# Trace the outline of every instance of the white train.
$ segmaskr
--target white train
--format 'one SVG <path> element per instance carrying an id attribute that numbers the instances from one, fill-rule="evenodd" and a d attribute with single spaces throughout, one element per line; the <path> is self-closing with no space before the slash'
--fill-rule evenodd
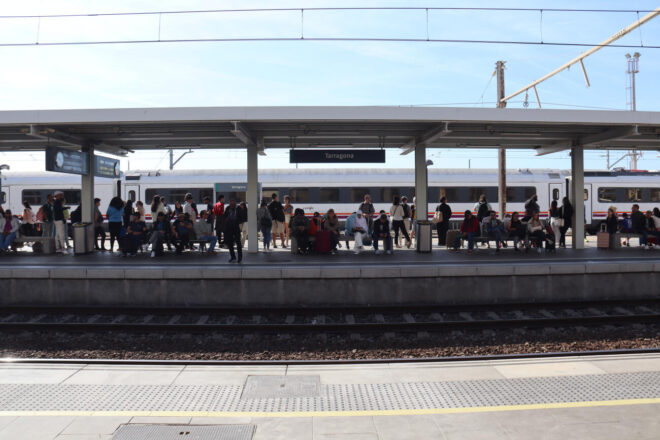
<path id="1" fill-rule="evenodd" d="M 394 195 L 407 196 L 411 202 L 415 194 L 413 169 L 322 169 L 288 170 L 261 169 L 259 173 L 260 188 L 263 199 L 269 201 L 272 194 L 289 195 L 294 206 L 302 208 L 309 214 L 334 208 L 340 218 L 345 218 L 357 209 L 365 194 L 369 193 L 377 210 L 388 210 Z M 198 204 L 207 196 L 214 202 L 218 194 L 224 194 L 227 199 L 245 200 L 246 174 L 244 170 L 195 170 L 191 171 L 128 171 L 118 180 L 99 178 L 95 179 L 95 195 L 102 200 L 102 212 L 113 195 L 118 195 L 125 200 L 141 200 L 148 206 L 155 194 L 163 196 L 171 206 L 176 201 L 183 202 L 183 196 L 190 191 Z M 588 171 L 585 175 L 584 195 L 585 217 L 590 230 L 594 231 L 605 217 L 609 206 L 615 205 L 619 212 L 630 212 L 632 204 L 638 203 L 643 211 L 660 205 L 660 172 Z M 428 177 L 429 191 L 427 212 L 431 217 L 441 196 L 446 196 L 454 213 L 453 218 L 458 222 L 465 210 L 472 209 L 480 194 L 486 194 L 488 201 L 497 209 L 497 170 L 477 169 L 444 169 L 430 168 Z M 17 214 L 22 212 L 22 202 L 27 199 L 34 207 L 43 204 L 47 194 L 62 189 L 70 205 L 78 205 L 80 198 L 80 177 L 46 172 L 25 173 L 9 172 L 2 175 L 2 197 L 6 206 Z M 565 194 L 575 203 L 573 196 L 568 194 L 570 173 L 564 170 L 544 169 L 525 169 L 507 171 L 507 211 L 524 211 L 524 203 L 532 194 L 537 194 L 543 217 L 547 217 L 547 212 L 552 199 L 560 203 Z"/>

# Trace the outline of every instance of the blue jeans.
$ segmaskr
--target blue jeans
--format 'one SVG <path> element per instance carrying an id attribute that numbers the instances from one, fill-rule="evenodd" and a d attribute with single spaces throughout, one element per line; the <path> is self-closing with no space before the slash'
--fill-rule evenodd
<path id="1" fill-rule="evenodd" d="M 388 233 L 386 237 L 380 237 L 376 234 L 373 234 L 372 238 L 373 242 L 373 247 L 377 252 L 379 244 L 379 240 L 383 240 L 385 250 L 387 251 L 391 251 L 392 245 L 392 238 L 390 234 Z"/>
<path id="2" fill-rule="evenodd" d="M 474 248 L 474 237 L 475 233 L 462 233 L 457 235 L 454 241 L 454 249 L 458 249 L 460 246 L 460 242 L 461 238 L 466 238 L 468 242 L 468 249 L 471 250 Z"/>
<path id="3" fill-rule="evenodd" d="M 489 236 L 490 236 L 494 237 L 496 241 L 496 245 L 499 249 L 500 243 L 504 243 L 504 236 L 505 234 L 503 228 L 499 227 L 495 228 L 488 232 Z"/>
<path id="4" fill-rule="evenodd" d="M 272 227 L 268 227 L 262 226 L 261 229 L 262 236 L 263 238 L 264 248 L 270 248 L 270 243 L 272 239 L 271 228 Z"/>
<path id="5" fill-rule="evenodd" d="M 4 251 L 8 250 L 9 247 L 16 237 L 17 234 L 15 232 L 7 235 L 1 234 L 0 237 L 0 249 Z"/>
<path id="6" fill-rule="evenodd" d="M 216 236 L 205 235 L 198 238 L 201 240 L 207 241 L 209 244 L 208 252 L 213 252 L 217 243 L 218 239 Z"/>

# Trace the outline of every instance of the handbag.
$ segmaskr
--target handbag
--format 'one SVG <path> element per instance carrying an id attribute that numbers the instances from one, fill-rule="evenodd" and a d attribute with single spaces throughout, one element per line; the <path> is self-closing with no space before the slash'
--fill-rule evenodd
<path id="1" fill-rule="evenodd" d="M 443 215 L 441 211 L 436 211 L 434 214 L 432 221 L 432 223 L 436 224 L 444 222 L 443 221 Z"/>

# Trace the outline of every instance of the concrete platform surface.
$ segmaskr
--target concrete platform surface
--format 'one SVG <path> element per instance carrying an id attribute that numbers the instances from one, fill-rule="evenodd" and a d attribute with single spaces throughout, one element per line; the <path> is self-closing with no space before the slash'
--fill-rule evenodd
<path id="1" fill-rule="evenodd" d="M 183 425 L 248 424 L 256 426 L 255 439 L 481 439 L 658 439 L 660 429 L 660 354 L 457 362 L 420 362 L 407 364 L 287 365 L 260 366 L 61 364 L 0 364 L 0 439 L 109 439 L 124 424 L 179 424 Z"/>

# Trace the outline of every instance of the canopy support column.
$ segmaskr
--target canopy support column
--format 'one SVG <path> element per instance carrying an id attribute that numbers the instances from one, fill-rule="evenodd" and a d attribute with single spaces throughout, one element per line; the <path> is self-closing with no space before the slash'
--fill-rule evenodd
<path id="1" fill-rule="evenodd" d="M 416 201 L 415 205 L 416 211 L 416 216 L 417 220 L 428 220 L 428 200 L 427 196 L 428 174 L 426 155 L 426 147 L 423 145 L 417 145 L 415 148 L 415 193 Z"/>
<path id="2" fill-rule="evenodd" d="M 503 221 L 506 215 L 507 211 L 507 206 L 506 194 L 507 190 L 506 177 L 506 148 L 500 148 L 498 152 L 498 204 L 499 218 Z"/>
<path id="3" fill-rule="evenodd" d="M 585 245 L 584 240 L 584 221 L 585 217 L 584 184 L 584 147 L 573 147 L 571 150 L 571 186 L 572 202 L 574 209 L 574 214 L 572 224 L 572 245 L 573 249 L 584 249 Z"/>
<path id="4" fill-rule="evenodd" d="M 94 174 L 94 146 L 90 144 L 82 148 L 83 152 L 87 153 L 89 174 L 81 176 L 81 221 L 84 223 L 93 223 L 94 219 Z"/>
<path id="5" fill-rule="evenodd" d="M 258 180 L 258 152 L 257 145 L 247 145 L 247 190 L 246 194 L 248 211 L 248 253 L 258 253 L 258 228 L 256 215 L 259 207 Z"/>

